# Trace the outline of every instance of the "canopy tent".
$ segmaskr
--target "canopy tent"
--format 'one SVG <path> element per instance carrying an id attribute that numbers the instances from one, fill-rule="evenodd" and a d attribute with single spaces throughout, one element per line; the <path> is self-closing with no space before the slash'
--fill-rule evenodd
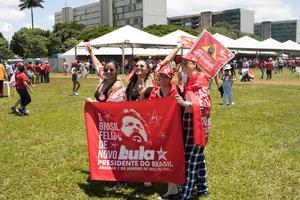
<path id="1" fill-rule="evenodd" d="M 125 49 L 127 48 L 131 48 L 132 52 L 132 56 L 133 54 L 134 48 L 154 48 L 158 49 L 165 48 L 174 48 L 176 45 L 170 43 L 164 42 L 161 38 L 133 27 L 127 25 L 125 26 L 120 28 L 112 32 L 106 34 L 98 38 L 91 40 L 90 43 L 92 46 L 97 48 L 100 47 L 117 47 L 122 48 L 122 63 L 123 73 L 124 71 Z"/>
<path id="2" fill-rule="evenodd" d="M 269 38 L 261 42 L 261 48 L 273 50 L 289 50 L 289 47 L 286 45 L 278 41 L 271 38 Z"/>
<path id="3" fill-rule="evenodd" d="M 93 47 L 115 47 L 146 48 L 172 48 L 177 45 L 175 45 L 170 43 L 164 42 L 161 38 L 133 27 L 132 27 L 128 25 L 125 26 L 120 28 L 112 32 L 106 34 L 98 38 L 91 40 L 90 43 Z"/>
<path id="4" fill-rule="evenodd" d="M 162 40 L 170 44 L 177 45 L 177 43 L 182 35 L 183 36 L 184 36 L 196 39 L 198 38 L 188 33 L 181 30 L 177 30 L 175 31 L 170 33 L 166 35 L 161 37 Z"/>
<path id="5" fill-rule="evenodd" d="M 300 44 L 297 43 L 290 40 L 287 41 L 283 43 L 283 44 L 289 47 L 290 49 L 288 50 L 300 51 Z"/>
<path id="6" fill-rule="evenodd" d="M 231 48 L 235 49 L 252 50 L 257 50 L 262 49 L 261 42 L 258 41 L 248 36 L 243 36 L 245 37 L 242 37 L 236 40 L 235 41 Z"/>
<path id="7" fill-rule="evenodd" d="M 223 45 L 228 48 L 231 48 L 235 46 L 235 44 L 236 40 L 230 38 L 221 34 L 217 33 L 216 33 L 212 35 L 214 36 L 213 37 L 217 40 Z"/>

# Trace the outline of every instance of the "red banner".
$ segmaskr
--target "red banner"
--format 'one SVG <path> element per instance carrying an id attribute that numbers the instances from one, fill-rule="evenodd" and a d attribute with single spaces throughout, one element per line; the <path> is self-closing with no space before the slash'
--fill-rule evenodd
<path id="1" fill-rule="evenodd" d="M 185 48 L 191 48 L 196 41 L 196 39 L 191 37 L 185 36 L 180 36 L 180 38 L 178 42 L 176 43 L 182 44 L 182 47 Z"/>
<path id="2" fill-rule="evenodd" d="M 84 107 L 87 136 L 90 171 L 90 176 L 92 180 L 127 181 L 132 182 L 173 182 L 179 184 L 185 183 L 185 167 L 182 128 L 180 113 L 178 106 L 173 96 L 166 98 L 134 102 L 127 102 L 115 103 L 111 102 L 103 103 L 97 103 L 87 102 Z"/>
<path id="3" fill-rule="evenodd" d="M 200 35 L 199 37 L 189 52 L 186 57 L 191 60 L 195 61 L 199 66 L 199 67 L 207 73 L 212 77 L 214 77 L 223 66 L 225 64 L 231 60 L 234 56 L 234 55 L 230 50 L 225 47 L 218 41 L 208 32 L 205 29 Z"/>

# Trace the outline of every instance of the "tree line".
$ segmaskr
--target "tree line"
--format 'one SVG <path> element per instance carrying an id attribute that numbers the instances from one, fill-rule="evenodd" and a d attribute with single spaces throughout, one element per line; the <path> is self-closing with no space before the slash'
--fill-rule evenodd
<path id="1" fill-rule="evenodd" d="M 70 23 L 58 23 L 54 25 L 52 31 L 47 30 L 43 30 L 39 28 L 21 28 L 19 31 L 15 32 L 9 45 L 1 33 L 0 36 L 0 58 L 4 59 L 11 58 L 15 55 L 26 58 L 50 57 L 54 54 L 63 53 L 72 48 L 81 41 L 88 41 L 108 33 L 116 29 L 117 28 L 106 25 L 101 25 L 94 27 L 90 27 L 74 22 Z M 233 26 L 225 22 L 217 23 L 212 27 L 203 27 L 196 29 L 192 29 L 188 27 L 173 25 L 151 25 L 143 29 L 143 31 L 159 36 L 162 36 L 179 29 L 193 35 L 198 36 L 204 28 L 213 34 L 218 32 L 219 33 L 229 37 L 235 39 L 248 34 L 240 32 Z M 251 35 L 249 36 L 253 37 L 255 36 Z"/>

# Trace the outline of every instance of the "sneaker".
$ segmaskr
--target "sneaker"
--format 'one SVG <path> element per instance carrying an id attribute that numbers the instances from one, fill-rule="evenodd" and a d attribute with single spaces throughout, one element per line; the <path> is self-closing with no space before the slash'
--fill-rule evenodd
<path id="1" fill-rule="evenodd" d="M 16 110 L 16 114 L 20 116 L 24 116 L 24 114 L 19 108 L 17 109 Z"/>
<path id="2" fill-rule="evenodd" d="M 31 112 L 27 109 L 26 108 L 23 112 L 24 115 L 29 115 L 30 113 Z"/>
<path id="3" fill-rule="evenodd" d="M 78 92 L 74 92 L 74 95 L 77 96 L 80 94 Z"/>

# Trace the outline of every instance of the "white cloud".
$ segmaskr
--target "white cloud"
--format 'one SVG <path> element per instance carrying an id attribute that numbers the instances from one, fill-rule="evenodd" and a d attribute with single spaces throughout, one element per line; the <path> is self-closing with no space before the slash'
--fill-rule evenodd
<path id="1" fill-rule="evenodd" d="M 55 19 L 54 14 L 50 15 L 48 15 L 47 18 L 53 25 L 55 21 Z"/>
<path id="2" fill-rule="evenodd" d="M 241 8 L 255 11 L 255 21 L 278 20 L 282 20 L 296 18 L 292 14 L 292 9 L 290 5 L 288 5 L 286 1 L 282 0 L 250 0 L 252 1 L 244 0 L 237 1 L 235 0 L 212 0 L 208 1 L 194 0 L 185 1 L 187 0 L 167 0 L 168 6 L 167 4 L 168 10 L 168 16 L 185 15 L 193 14 L 197 14 L 204 11 L 219 11 L 227 9 Z"/>

